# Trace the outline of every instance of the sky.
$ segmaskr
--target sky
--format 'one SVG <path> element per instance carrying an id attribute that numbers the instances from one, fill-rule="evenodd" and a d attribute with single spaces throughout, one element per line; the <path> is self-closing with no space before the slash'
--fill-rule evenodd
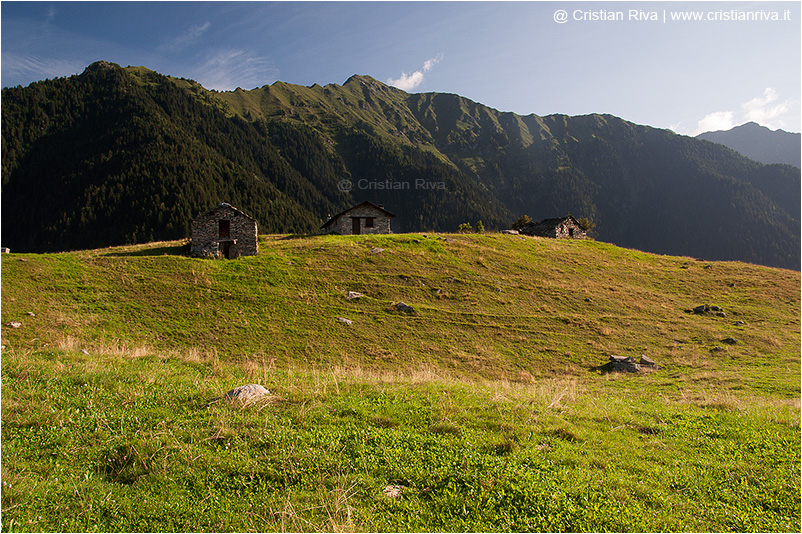
<path id="1" fill-rule="evenodd" d="M 302 85 L 343 83 L 353 74 L 367 75 L 411 93 L 428 92 L 454 93 L 499 110 L 529 115 L 608 113 L 639 124 L 671 129 L 685 135 L 731 128 L 752 120 L 772 129 L 800 132 L 801 59 L 801 2 L 643 2 L 571 1 L 449 2 L 38 2 L 0 1 L 0 76 L 3 87 L 26 85 L 38 80 L 78 74 L 94 61 L 105 60 L 124 66 L 143 66 L 164 74 L 196 80 L 206 88 L 220 90 L 251 89 L 279 81 Z"/>

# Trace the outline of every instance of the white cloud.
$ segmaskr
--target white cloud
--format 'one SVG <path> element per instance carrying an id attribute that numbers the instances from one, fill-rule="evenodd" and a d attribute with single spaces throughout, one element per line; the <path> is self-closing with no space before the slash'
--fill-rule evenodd
<path id="1" fill-rule="evenodd" d="M 442 58 L 442 54 L 438 54 L 438 55 L 425 61 L 422 68 L 411 73 L 402 73 L 400 77 L 396 79 L 391 78 L 387 80 L 388 84 L 405 91 L 409 91 L 419 86 L 424 81 L 424 74 L 430 71 L 436 63 L 438 63 Z"/>
<path id="2" fill-rule="evenodd" d="M 249 89 L 271 83 L 277 79 L 278 71 L 269 59 L 257 56 L 247 51 L 236 49 L 223 49 L 205 59 L 194 71 L 198 74 L 191 76 L 206 88 L 226 91 L 241 87 L 245 89 Z"/>
<path id="3" fill-rule="evenodd" d="M 734 127 L 734 112 L 730 111 L 723 111 L 719 112 L 714 112 L 707 115 L 697 123 L 697 131 L 694 135 L 705 132 L 723 130 L 728 130 Z"/>
<path id="4" fill-rule="evenodd" d="M 772 88 L 766 88 L 762 97 L 757 97 L 749 101 L 742 105 L 747 120 L 756 122 L 772 129 L 784 126 L 782 119 L 782 115 L 788 112 L 790 108 L 788 100 L 775 104 L 778 98 L 777 91 Z"/>
<path id="5" fill-rule="evenodd" d="M 708 131 L 727 130 L 744 123 L 752 121 L 771 129 L 781 128 L 785 126 L 784 116 L 791 111 L 791 100 L 778 101 L 779 97 L 777 91 L 770 87 L 765 89 L 762 96 L 756 97 L 742 104 L 739 111 L 719 111 L 710 113 L 697 122 L 696 129 L 688 134 L 694 136 Z"/>

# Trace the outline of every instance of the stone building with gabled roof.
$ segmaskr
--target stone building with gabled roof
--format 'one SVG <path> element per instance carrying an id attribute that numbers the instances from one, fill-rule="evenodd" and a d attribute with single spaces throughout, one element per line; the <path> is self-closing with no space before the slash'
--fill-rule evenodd
<path id="1" fill-rule="evenodd" d="M 227 203 L 222 203 L 211 210 L 201 215 L 192 222 L 191 229 L 191 255 L 195 257 L 222 257 L 230 259 L 242 256 L 257 255 L 258 251 L 257 234 L 258 225 L 256 220 L 243 212 Z"/>
<path id="2" fill-rule="evenodd" d="M 331 217 L 320 227 L 324 232 L 342 235 L 377 234 L 391 234 L 390 221 L 396 215 L 386 210 L 383 205 L 378 205 L 365 201 Z"/>
<path id="3" fill-rule="evenodd" d="M 587 237 L 587 231 L 577 219 L 570 215 L 562 217 L 545 219 L 538 222 L 531 222 L 522 227 L 519 232 L 524 235 L 555 238 L 583 238 Z"/>

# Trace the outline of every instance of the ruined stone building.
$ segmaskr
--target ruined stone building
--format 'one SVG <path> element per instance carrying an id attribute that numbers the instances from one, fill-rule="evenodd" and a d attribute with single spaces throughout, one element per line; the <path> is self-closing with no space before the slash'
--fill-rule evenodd
<path id="1" fill-rule="evenodd" d="M 195 257 L 223 257 L 229 259 L 241 256 L 256 255 L 258 251 L 257 236 L 257 221 L 251 217 L 227 203 L 222 203 L 211 210 L 199 216 L 191 224 L 191 255 Z"/>
<path id="2" fill-rule="evenodd" d="M 555 238 L 583 238 L 587 237 L 587 231 L 573 216 L 569 215 L 564 217 L 545 219 L 538 222 L 531 222 L 520 229 L 520 233 L 525 235 Z"/>
<path id="3" fill-rule="evenodd" d="M 365 201 L 331 217 L 321 228 L 324 232 L 345 235 L 372 234 L 391 234 L 390 221 L 396 215 L 386 210 L 384 206 Z"/>

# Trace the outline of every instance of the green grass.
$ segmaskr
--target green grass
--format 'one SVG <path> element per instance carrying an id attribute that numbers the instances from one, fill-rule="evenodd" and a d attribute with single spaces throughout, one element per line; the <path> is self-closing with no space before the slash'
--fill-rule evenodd
<path id="1" fill-rule="evenodd" d="M 2 531 L 800 531 L 799 273 L 744 264 L 652 255 L 591 241 L 562 241 L 494 235 L 406 235 L 354 237 L 260 238 L 260 256 L 230 262 L 186 258 L 181 242 L 58 254 L 2 256 L 2 322 L 21 321 L 20 328 L 2 327 Z M 639 375 L 605 374 L 598 369 L 610 354 L 652 357 L 662 368 Z M 228 389 L 255 381 L 271 391 L 269 402 L 241 409 L 220 399 Z M 726 318 L 686 312 L 698 304 L 722 305 Z M 383 494 L 390 484 L 403 487 L 398 501 Z M 400 300 L 416 308 L 412 314 L 392 310 Z M 348 301 L 347 291 L 362 292 L 366 297 Z"/>

